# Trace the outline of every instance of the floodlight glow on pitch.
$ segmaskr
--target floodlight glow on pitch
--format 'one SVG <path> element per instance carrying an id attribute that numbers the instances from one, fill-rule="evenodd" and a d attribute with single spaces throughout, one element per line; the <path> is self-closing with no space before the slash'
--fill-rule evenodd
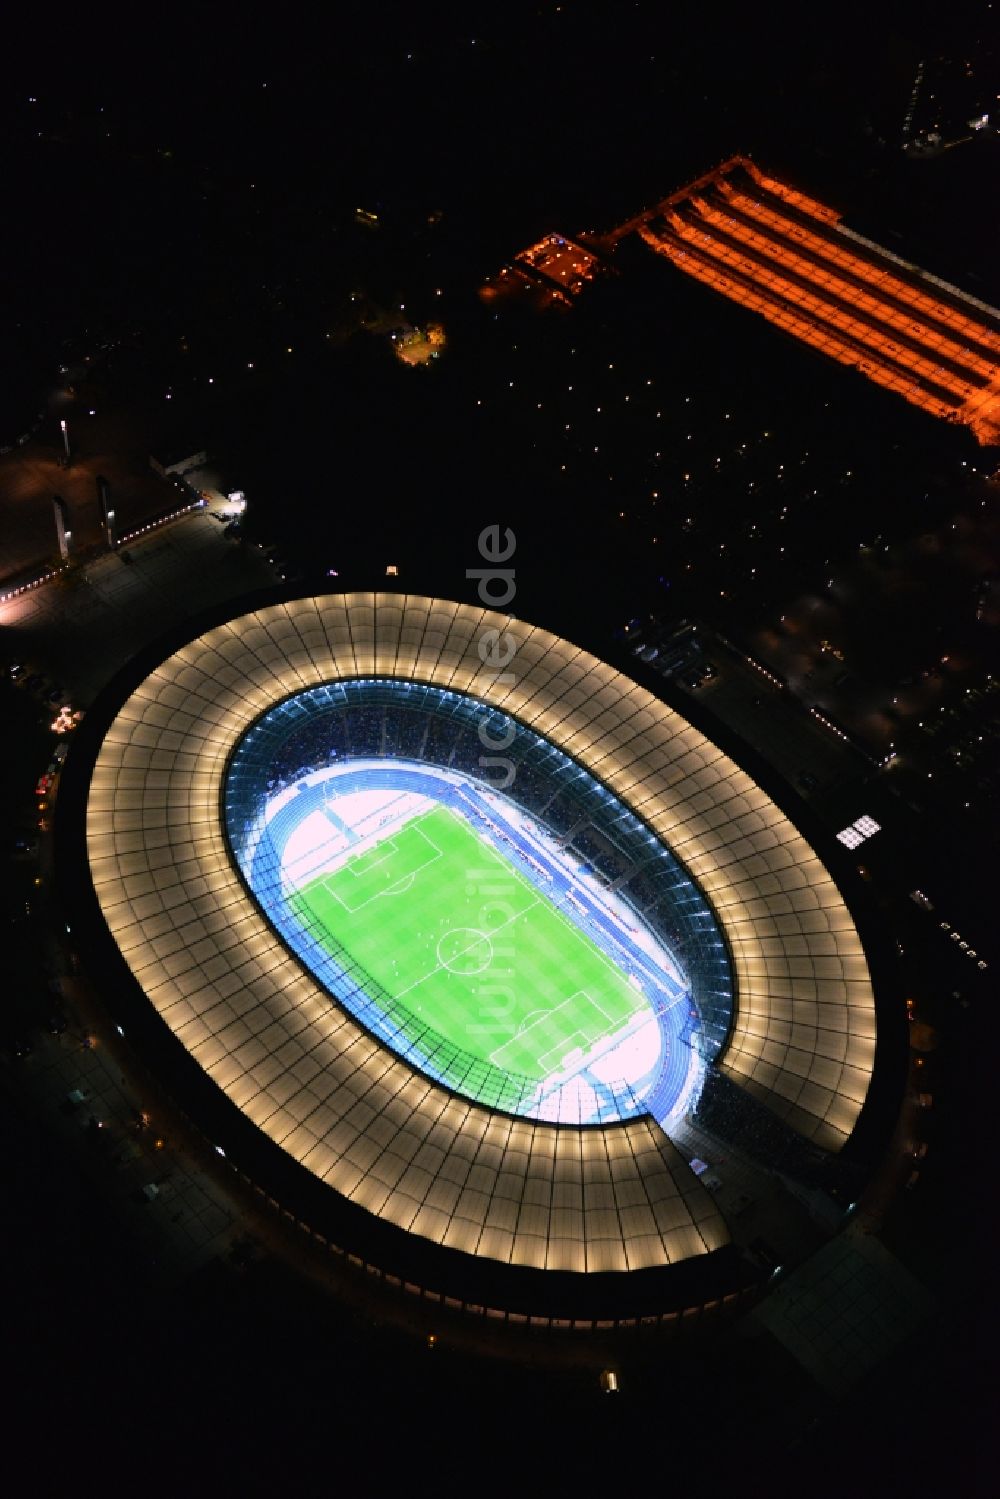
<path id="1" fill-rule="evenodd" d="M 453 693 L 417 687 L 373 681 L 312 690 L 269 711 L 238 745 L 227 776 L 226 825 L 239 868 L 271 924 L 310 971 L 370 1032 L 430 1077 L 474 1101 L 531 1118 L 590 1123 L 653 1113 L 661 1122 L 692 1106 L 714 1046 L 693 994 L 692 980 L 673 949 L 639 914 L 625 890 L 640 863 L 669 859 L 674 892 L 714 969 L 722 1004 L 731 1002 L 724 949 L 708 904 L 665 849 L 593 778 L 538 736 L 519 726 L 522 786 L 498 793 L 462 744 L 479 704 Z M 571 774 L 577 798 L 582 779 L 619 839 L 615 846 L 574 800 L 569 829 L 550 824 L 544 812 L 566 789 L 556 773 Z M 550 784 L 538 772 L 538 753 L 548 755 Z M 608 863 L 614 846 L 621 876 Z"/>

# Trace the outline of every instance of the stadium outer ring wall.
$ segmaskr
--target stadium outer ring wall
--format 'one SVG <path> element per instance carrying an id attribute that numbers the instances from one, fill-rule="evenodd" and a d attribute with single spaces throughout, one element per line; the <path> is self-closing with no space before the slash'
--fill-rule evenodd
<path id="1" fill-rule="evenodd" d="M 135 688 L 176 649 L 235 616 L 231 601 L 138 654 L 98 697 L 77 732 L 62 777 L 55 817 L 57 890 L 85 975 L 100 988 L 102 1002 L 127 1034 L 128 1044 L 176 1108 L 224 1153 L 228 1163 L 270 1203 L 336 1253 L 410 1291 L 474 1313 L 588 1328 L 647 1319 L 675 1321 L 683 1309 L 685 1322 L 699 1308 L 735 1304 L 761 1277 L 731 1243 L 677 1263 L 621 1272 L 544 1270 L 477 1257 L 406 1231 L 337 1194 L 261 1130 L 226 1096 L 155 1011 L 108 928 L 91 878 L 85 817 L 91 776 L 108 729 Z M 882 1149 L 896 1114 L 905 1078 L 906 1024 L 886 947 L 862 889 L 851 903 L 882 998 L 872 1081 L 842 1154 L 865 1175 Z M 853 863 L 789 790 L 750 749 L 712 723 L 711 738 L 717 744 L 726 740 L 762 790 L 770 784 L 771 800 L 794 801 L 797 821 L 815 844 L 827 844 L 826 865 L 846 880 Z M 300 589 L 286 587 L 262 591 L 238 602 L 241 616 L 300 598 Z M 632 679 L 646 676 L 666 700 L 663 684 L 629 658 Z M 683 702 L 688 723 L 707 719 L 702 706 Z M 416 595 L 379 589 L 383 597 L 399 602 Z"/>

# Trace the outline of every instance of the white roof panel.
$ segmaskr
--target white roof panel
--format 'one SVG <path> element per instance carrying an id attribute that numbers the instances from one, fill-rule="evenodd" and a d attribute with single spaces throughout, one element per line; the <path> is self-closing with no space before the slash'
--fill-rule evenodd
<path id="1" fill-rule="evenodd" d="M 870 979 L 856 929 L 834 883 L 802 836 L 754 783 L 705 737 L 635 683 L 568 642 L 497 612 L 408 595 L 352 594 L 280 603 L 213 630 L 164 661 L 132 694 L 107 732 L 94 771 L 88 806 L 88 847 L 101 911 L 136 977 L 168 1025 L 258 1127 L 339 1192 L 430 1239 L 503 1262 L 593 1271 L 666 1264 L 725 1243 L 726 1227 L 710 1195 L 652 1121 L 581 1129 L 505 1118 L 449 1095 L 366 1036 L 283 948 L 246 892 L 226 853 L 218 813 L 226 758 L 249 723 L 275 701 L 306 686 L 378 672 L 473 692 L 559 743 L 631 805 L 701 881 L 733 950 L 737 1011 L 723 1067 L 819 1145 L 835 1149 L 852 1129 L 865 1095 L 873 1060 L 874 1010 Z M 482 664 L 477 646 L 487 628 L 508 633 L 518 647 L 506 683 Z"/>

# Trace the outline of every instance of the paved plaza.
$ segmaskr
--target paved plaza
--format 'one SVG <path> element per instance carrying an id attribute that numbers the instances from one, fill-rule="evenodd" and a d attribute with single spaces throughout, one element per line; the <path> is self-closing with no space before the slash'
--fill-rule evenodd
<path id="1" fill-rule="evenodd" d="M 98 692 L 143 646 L 206 608 L 275 583 L 275 573 L 258 550 L 227 537 L 209 509 L 193 512 L 148 533 L 118 552 L 106 554 L 42 586 L 0 603 L 0 630 L 9 660 L 27 662 L 67 688 L 75 706 L 87 706 Z"/>

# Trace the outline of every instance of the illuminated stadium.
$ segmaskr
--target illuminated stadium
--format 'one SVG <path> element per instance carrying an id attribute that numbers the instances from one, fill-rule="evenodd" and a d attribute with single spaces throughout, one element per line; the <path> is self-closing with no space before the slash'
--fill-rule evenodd
<path id="1" fill-rule="evenodd" d="M 279 934 L 356 1018 L 422 1071 L 471 1099 L 523 1116 L 581 1124 L 651 1113 L 661 1122 L 689 1106 L 704 1058 L 715 1057 L 730 1026 L 732 988 L 721 934 L 703 897 L 661 843 L 590 775 L 547 741 L 476 699 L 407 681 L 373 679 L 316 688 L 283 702 L 260 719 L 238 745 L 226 780 L 226 827 L 243 875 Z M 507 793 L 494 791 L 481 733 L 508 746 Z M 641 895 L 658 916 L 658 934 L 628 902 Z M 690 951 L 695 986 L 671 951 L 671 941 Z"/>
<path id="2" fill-rule="evenodd" d="M 825 864 L 775 800 L 703 732 L 629 676 L 558 636 L 491 610 L 418 595 L 361 592 L 271 601 L 137 662 L 87 718 L 64 780 L 60 859 L 84 861 L 89 877 L 65 876 L 78 941 L 121 1027 L 189 1117 L 244 1178 L 317 1241 L 398 1287 L 481 1314 L 565 1326 L 677 1316 L 679 1308 L 733 1301 L 755 1279 L 697 1153 L 698 1130 L 756 1138 L 764 1170 L 817 1170 L 850 1155 L 875 1070 L 875 1003 L 868 960 L 854 919 Z M 483 639 L 508 641 L 514 659 L 500 672 L 484 660 Z"/>

